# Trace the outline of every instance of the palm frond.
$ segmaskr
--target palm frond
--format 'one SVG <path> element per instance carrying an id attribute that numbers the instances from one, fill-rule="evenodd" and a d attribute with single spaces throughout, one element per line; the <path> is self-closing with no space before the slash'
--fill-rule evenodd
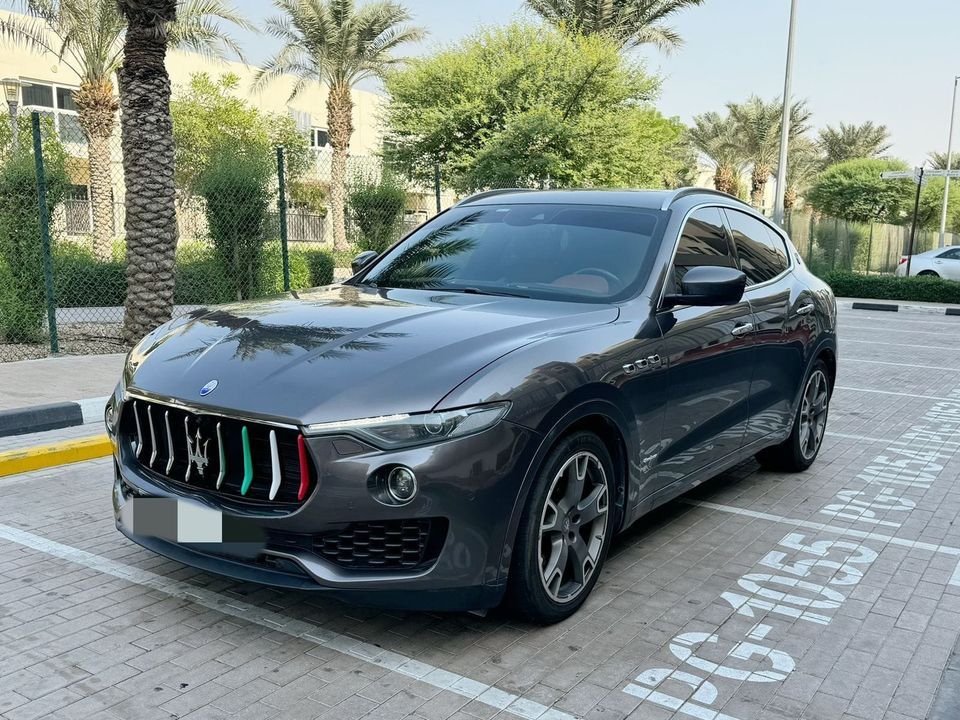
<path id="1" fill-rule="evenodd" d="M 178 8 L 177 20 L 168 28 L 168 36 L 171 46 L 188 49 L 212 59 L 225 59 L 232 55 L 243 61 L 243 52 L 236 40 L 223 28 L 222 23 L 227 23 L 245 30 L 256 30 L 255 26 L 244 16 L 223 0 L 184 0 Z"/>

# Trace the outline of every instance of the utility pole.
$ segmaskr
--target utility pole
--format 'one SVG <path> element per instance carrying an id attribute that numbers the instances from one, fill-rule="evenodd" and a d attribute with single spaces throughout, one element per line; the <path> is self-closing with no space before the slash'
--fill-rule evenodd
<path id="1" fill-rule="evenodd" d="M 917 178 L 917 187 L 912 225 L 909 241 L 908 256 L 907 260 L 906 277 L 910 277 L 912 258 L 914 252 L 916 231 L 918 222 L 919 206 L 922 188 L 924 183 L 924 169 L 921 165 Z"/>
<path id="2" fill-rule="evenodd" d="M 945 184 L 940 228 L 939 239 L 939 247 L 945 247 L 945 238 L 951 177 L 949 173 L 952 169 L 952 148 L 958 84 L 960 84 L 960 76 L 955 76 L 954 83 L 947 149 L 946 167 L 947 175 L 945 178 Z"/>
<path id="3" fill-rule="evenodd" d="M 776 187 L 776 195 L 774 209 L 774 219 L 779 225 L 784 226 L 784 197 L 786 190 L 788 154 L 791 116 L 792 79 L 798 4 L 798 0 L 791 0 L 786 66 L 783 97 L 783 108 L 779 158 Z"/>

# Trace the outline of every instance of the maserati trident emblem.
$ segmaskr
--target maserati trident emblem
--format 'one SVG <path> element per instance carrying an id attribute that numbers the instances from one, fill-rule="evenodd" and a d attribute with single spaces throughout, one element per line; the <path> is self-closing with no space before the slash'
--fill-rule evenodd
<path id="1" fill-rule="evenodd" d="M 209 461 L 207 455 L 209 440 L 202 440 L 199 429 L 192 440 L 188 437 L 187 451 L 188 455 L 187 480 L 189 480 L 191 470 L 195 467 L 199 476 L 203 477 L 204 473 Z"/>
<path id="2" fill-rule="evenodd" d="M 200 389 L 199 393 L 201 397 L 206 397 L 211 393 L 217 388 L 219 383 L 218 380 L 212 380 L 209 382 Z"/>

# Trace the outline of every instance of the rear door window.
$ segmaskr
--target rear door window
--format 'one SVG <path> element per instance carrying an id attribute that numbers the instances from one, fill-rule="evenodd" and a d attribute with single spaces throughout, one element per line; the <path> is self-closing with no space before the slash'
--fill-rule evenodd
<path id="1" fill-rule="evenodd" d="M 785 244 L 782 238 L 763 222 L 747 214 L 735 210 L 725 209 L 729 221 L 741 268 L 747 277 L 749 286 L 768 281 L 783 273 L 789 266 Z"/>
<path id="2" fill-rule="evenodd" d="M 693 267 L 710 266 L 737 267 L 732 252 L 719 208 L 702 208 L 695 211 L 687 220 L 680 237 L 674 263 L 676 282 L 678 286 L 688 271 Z"/>

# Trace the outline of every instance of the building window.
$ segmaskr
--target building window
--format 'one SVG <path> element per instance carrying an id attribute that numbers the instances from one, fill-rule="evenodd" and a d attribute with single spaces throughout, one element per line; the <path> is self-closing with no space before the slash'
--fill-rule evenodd
<path id="1" fill-rule="evenodd" d="M 313 148 L 323 148 L 329 146 L 329 135 L 328 130 L 320 128 L 312 128 L 310 132 L 310 146 Z"/>
<path id="2" fill-rule="evenodd" d="M 24 107 L 39 109 L 42 115 L 51 116 L 61 140 L 65 143 L 82 145 L 87 143 L 85 134 L 79 123 L 73 88 L 34 83 L 22 86 L 22 99 Z"/>

